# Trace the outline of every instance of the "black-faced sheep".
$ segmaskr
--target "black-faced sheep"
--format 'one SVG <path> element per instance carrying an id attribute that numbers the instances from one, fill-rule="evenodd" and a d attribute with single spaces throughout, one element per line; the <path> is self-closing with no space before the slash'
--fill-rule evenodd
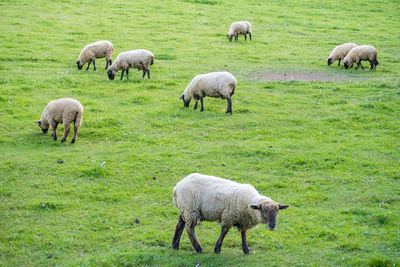
<path id="1" fill-rule="evenodd" d="M 178 250 L 181 237 L 185 227 L 190 240 L 194 248 L 197 252 L 202 253 L 203 251 L 195 234 L 194 227 L 202 221 L 219 221 L 222 227 L 220 236 L 215 245 L 214 252 L 219 254 L 224 237 L 232 226 L 236 226 L 241 233 L 242 241 L 242 250 L 247 255 L 250 251 L 247 244 L 246 231 L 261 223 L 265 223 L 271 231 L 275 228 L 278 211 L 290 207 L 285 204 L 280 204 L 267 197 L 260 195 L 252 185 L 246 184 L 241 184 L 221 178 L 194 173 L 190 175 L 178 182 L 173 191 L 173 200 L 175 205 L 180 211 L 179 219 L 175 229 L 172 245 L 174 249 Z"/>
<path id="2" fill-rule="evenodd" d="M 148 79 L 150 79 L 150 73 L 149 66 L 154 64 L 154 55 L 150 51 L 142 49 L 137 50 L 133 50 L 121 53 L 117 57 L 114 62 L 110 67 L 107 73 L 110 80 L 114 80 L 115 75 L 117 71 L 122 70 L 121 77 L 121 81 L 126 70 L 126 76 L 128 80 L 129 70 L 130 68 L 134 68 L 143 71 L 142 79 L 147 72 Z"/>
<path id="3" fill-rule="evenodd" d="M 74 133 L 72 138 L 71 143 L 74 143 L 76 139 L 79 126 L 82 124 L 83 114 L 83 107 L 80 102 L 74 99 L 68 98 L 61 98 L 61 99 L 50 101 L 44 110 L 39 121 L 36 122 L 42 130 L 46 134 L 50 126 L 53 130 L 52 136 L 55 142 L 57 139 L 57 135 L 56 133 L 58 124 L 62 123 L 64 127 L 64 133 L 61 142 L 65 141 L 69 133 L 70 129 L 70 123 L 74 122 Z"/>
<path id="4" fill-rule="evenodd" d="M 88 66 L 87 66 L 86 70 L 88 70 L 91 62 L 93 62 L 93 66 L 95 71 L 96 71 L 95 60 L 98 58 L 106 58 L 106 65 L 105 69 L 107 70 L 108 66 L 112 64 L 112 57 L 111 59 L 114 49 L 112 43 L 108 41 L 104 40 L 103 41 L 99 41 L 92 43 L 89 44 L 84 47 L 81 52 L 76 63 L 80 71 L 84 65 L 88 62 Z"/>
<path id="5" fill-rule="evenodd" d="M 180 99 L 182 99 L 185 107 L 188 107 L 192 97 L 196 102 L 194 107 L 194 111 L 197 107 L 199 99 L 201 103 L 201 112 L 204 110 L 203 105 L 203 97 L 207 96 L 220 98 L 228 100 L 228 104 L 226 112 L 232 114 L 232 102 L 231 98 L 237 85 L 237 80 L 233 75 L 228 72 L 213 72 L 209 73 L 195 76 L 189 84 L 183 93 Z"/>
<path id="6" fill-rule="evenodd" d="M 379 63 L 377 60 L 377 51 L 375 47 L 368 45 L 361 45 L 363 46 L 358 46 L 350 50 L 346 57 L 343 59 L 343 63 L 346 69 L 353 66 L 354 63 L 356 63 L 356 68 L 357 70 L 359 66 L 361 66 L 363 70 L 364 68 L 361 63 L 361 61 L 369 61 L 371 65 L 371 70 L 376 68 L 376 67 Z"/>
<path id="7" fill-rule="evenodd" d="M 227 37 L 228 37 L 229 41 L 232 41 L 232 37 L 235 37 L 236 42 L 238 39 L 238 35 L 244 35 L 246 41 L 247 39 L 247 34 L 249 34 L 250 40 L 251 42 L 252 38 L 252 27 L 249 21 L 241 21 L 239 22 L 235 22 L 231 24 Z"/>
<path id="8" fill-rule="evenodd" d="M 351 43 L 346 43 L 335 47 L 328 58 L 327 63 L 328 61 L 328 66 L 330 65 L 337 60 L 339 60 L 338 65 L 339 66 L 340 66 L 340 62 L 348 53 L 351 49 L 357 46 L 357 44 Z"/>

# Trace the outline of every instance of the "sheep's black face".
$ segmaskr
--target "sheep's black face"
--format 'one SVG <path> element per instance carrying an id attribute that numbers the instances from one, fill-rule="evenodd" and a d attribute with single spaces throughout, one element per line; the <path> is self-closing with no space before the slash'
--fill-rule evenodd
<path id="1" fill-rule="evenodd" d="M 333 62 L 332 58 L 328 58 L 327 62 L 328 64 L 328 66 L 332 64 Z"/>
<path id="2" fill-rule="evenodd" d="M 41 129 L 43 133 L 47 133 L 48 131 L 48 126 L 47 128 L 40 122 L 42 121 L 38 121 L 36 122 Z"/>
<path id="3" fill-rule="evenodd" d="M 344 62 L 345 63 L 343 63 L 346 70 L 347 68 L 348 70 L 349 66 L 348 62 Z"/>
<path id="4" fill-rule="evenodd" d="M 184 95 L 183 95 L 179 98 L 183 100 L 184 106 L 185 107 L 189 107 L 190 102 L 190 98 L 189 100 L 185 100 L 185 99 Z"/>
<path id="5" fill-rule="evenodd" d="M 227 35 L 228 38 L 231 43 L 233 36 L 233 35 Z"/>
<path id="6" fill-rule="evenodd" d="M 107 74 L 110 80 L 114 80 L 115 74 L 110 70 L 108 70 Z"/>
<path id="7" fill-rule="evenodd" d="M 285 204 L 280 204 L 273 202 L 266 202 L 261 204 L 255 205 L 251 205 L 249 206 L 253 209 L 259 210 L 264 221 L 266 223 L 269 230 L 274 230 L 274 229 L 276 225 L 276 220 L 278 213 L 279 210 L 288 208 L 290 206 Z"/>
<path id="8" fill-rule="evenodd" d="M 81 70 L 83 66 L 84 65 L 80 65 L 80 61 L 77 61 L 76 63 L 79 70 Z"/>

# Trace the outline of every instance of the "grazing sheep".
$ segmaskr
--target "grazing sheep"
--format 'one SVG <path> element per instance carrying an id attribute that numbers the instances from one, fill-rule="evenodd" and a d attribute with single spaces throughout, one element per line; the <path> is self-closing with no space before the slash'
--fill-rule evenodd
<path id="1" fill-rule="evenodd" d="M 148 79 L 150 79 L 150 73 L 149 66 L 154 64 L 154 55 L 150 51 L 142 49 L 138 50 L 133 50 L 121 53 L 117 57 L 114 62 L 110 67 L 107 73 L 110 80 L 114 80 L 115 75 L 117 71 L 122 70 L 121 79 L 122 81 L 125 70 L 126 72 L 126 76 L 128 80 L 129 69 L 132 67 L 143 71 L 142 79 L 147 72 Z"/>
<path id="2" fill-rule="evenodd" d="M 215 245 L 214 252 L 218 254 L 221 250 L 222 241 L 229 230 L 233 225 L 241 232 L 243 253 L 248 254 L 250 251 L 247 244 L 246 235 L 246 231 L 254 227 L 260 223 L 265 223 L 271 231 L 275 227 L 278 210 L 285 209 L 290 206 L 285 204 L 280 204 L 267 197 L 260 195 L 252 185 L 246 184 L 241 184 L 228 180 L 212 176 L 194 173 L 177 183 L 173 191 L 173 200 L 175 205 L 180 211 L 179 219 L 175 229 L 175 232 L 172 243 L 172 247 L 178 251 L 179 245 L 183 230 L 185 227 L 191 242 L 195 250 L 201 254 L 203 251 L 194 232 L 194 227 L 202 221 L 219 221 L 222 227 L 220 236 Z"/>
<path id="3" fill-rule="evenodd" d="M 196 110 L 199 99 L 201 102 L 201 112 L 204 110 L 203 105 L 203 97 L 207 96 L 214 97 L 218 97 L 223 99 L 227 99 L 228 105 L 226 113 L 232 114 L 232 103 L 231 98 L 237 85 L 237 80 L 233 75 L 228 72 L 213 72 L 205 74 L 198 75 L 191 81 L 183 93 L 180 99 L 182 99 L 185 107 L 189 107 L 189 104 L 192 98 L 196 101 L 194 108 Z"/>
<path id="4" fill-rule="evenodd" d="M 56 134 L 58 123 L 63 123 L 64 127 L 64 134 L 62 138 L 61 143 L 65 141 L 69 133 L 70 129 L 70 123 L 74 122 L 74 133 L 72 138 L 71 143 L 74 143 L 76 139 L 79 126 L 82 124 L 83 112 L 83 107 L 80 102 L 74 99 L 68 98 L 63 98 L 51 101 L 46 107 L 43 112 L 39 121 L 36 122 L 42 130 L 46 134 L 50 125 L 53 130 L 53 134 L 52 135 L 55 142 L 58 139 Z"/>
<path id="5" fill-rule="evenodd" d="M 346 69 L 353 66 L 354 63 L 356 63 L 356 68 L 357 70 L 359 66 L 361 66 L 363 70 L 364 68 L 361 63 L 361 61 L 369 61 L 371 65 L 371 70 L 376 68 L 376 67 L 379 63 L 377 60 L 377 51 L 375 47 L 368 45 L 364 45 L 353 48 L 350 51 L 347 55 L 343 60 L 343 63 Z"/>
<path id="6" fill-rule="evenodd" d="M 236 22 L 232 23 L 229 30 L 228 35 L 226 35 L 229 39 L 229 41 L 232 41 L 232 37 L 234 36 L 236 41 L 238 40 L 238 35 L 244 35 L 246 41 L 247 39 L 247 34 L 249 34 L 250 40 L 251 42 L 252 38 L 252 27 L 249 21 L 242 21 L 240 22 Z"/>
<path id="7" fill-rule="evenodd" d="M 328 58 L 327 63 L 328 61 L 328 66 L 330 65 L 337 60 L 339 60 L 338 65 L 339 66 L 340 66 L 340 62 L 348 53 L 351 49 L 357 46 L 357 44 L 351 43 L 346 43 L 335 47 Z"/>
<path id="8" fill-rule="evenodd" d="M 106 65 L 105 69 L 107 70 L 108 66 L 112 64 L 112 59 L 111 59 L 114 49 L 112 43 L 108 41 L 104 40 L 103 41 L 99 41 L 86 45 L 82 50 L 80 54 L 76 63 L 77 65 L 79 70 L 81 70 L 84 64 L 85 65 L 89 61 L 86 71 L 88 70 L 91 62 L 93 62 L 94 71 L 96 71 L 95 60 L 98 58 L 106 58 Z"/>

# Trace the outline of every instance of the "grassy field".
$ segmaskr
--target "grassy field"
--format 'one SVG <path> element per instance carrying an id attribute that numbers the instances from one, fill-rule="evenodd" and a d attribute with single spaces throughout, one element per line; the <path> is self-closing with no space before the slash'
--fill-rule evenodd
<path id="1" fill-rule="evenodd" d="M 248 0 L 114 1 L 17 1 L 1 0 L 0 5 L 0 189 L 0 266 L 76 265 L 111 266 L 117 265 L 200 266 L 326 266 L 341 265 L 400 266 L 400 62 L 400 7 L 398 1 L 305 1 L 291 0 L 254 1 Z M 172 202 L 172 189 L 177 182 L 193 171 L 252 184 L 263 194 L 292 207 L 279 213 L 276 231 L 268 231 L 264 224 L 248 232 L 250 255 L 243 255 L 240 244 L 240 233 L 232 229 L 226 238 L 219 256 L 212 252 L 221 230 L 217 223 L 204 222 L 196 231 L 205 253 L 196 255 L 185 232 L 178 252 L 169 247 L 179 214 Z M 103 39 L 112 41 L 115 49 L 113 60 L 122 51 L 143 48 L 156 54 L 150 80 L 141 80 L 139 72 L 131 71 L 129 80 L 107 80 L 104 59 L 96 60 L 98 71 L 78 71 L 75 62 L 84 44 Z M 238 79 L 238 86 L 233 97 L 233 115 L 225 114 L 226 100 L 204 98 L 204 113 L 184 108 L 179 98 L 187 85 L 196 74 L 228 69 Z M 35 124 L 49 100 L 69 96 L 79 100 L 86 109 L 76 144 L 70 144 L 72 132 L 66 143 L 54 142 L 49 132 L 45 136 Z M 345 69 L 334 64 L 328 67 L 325 61 L 334 46 L 345 42 L 374 45 L 378 50 L 379 64 L 376 71 Z M 265 73 L 282 73 L 286 72 L 343 75 L 355 80 L 351 82 L 264 81 L 259 78 Z M 253 42 L 245 42 L 243 36 L 230 43 L 225 36 L 232 21 L 247 20 L 253 24 Z"/>

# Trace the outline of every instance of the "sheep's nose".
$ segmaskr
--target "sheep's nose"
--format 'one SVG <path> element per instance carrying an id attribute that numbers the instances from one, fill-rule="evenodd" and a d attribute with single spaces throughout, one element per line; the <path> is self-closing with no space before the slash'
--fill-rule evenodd
<path id="1" fill-rule="evenodd" d="M 269 230 L 272 230 L 270 231 L 274 230 L 275 226 L 275 224 L 267 224 Z"/>

